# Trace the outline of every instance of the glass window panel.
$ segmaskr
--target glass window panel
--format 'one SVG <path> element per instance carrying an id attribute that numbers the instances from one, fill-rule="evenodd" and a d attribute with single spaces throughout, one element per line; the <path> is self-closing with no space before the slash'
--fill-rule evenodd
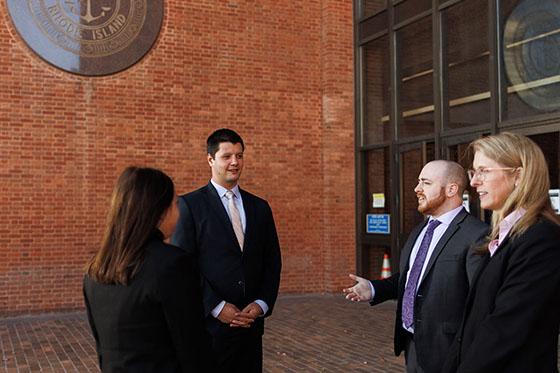
<path id="1" fill-rule="evenodd" d="M 390 151 L 388 147 L 387 148 L 377 149 L 367 151 L 365 155 L 365 168 L 366 172 L 365 179 L 366 183 L 364 193 L 366 194 L 363 219 L 366 219 L 365 214 L 370 213 L 379 214 L 390 213 L 391 209 L 390 186 Z M 361 256 L 362 260 L 362 274 L 371 278 L 379 278 L 381 272 L 383 255 L 385 253 L 391 254 L 390 248 L 381 244 L 372 244 L 371 240 L 361 246 L 362 250 Z M 385 199 L 383 207 L 373 207 L 373 194 L 384 194 Z M 380 196 L 376 196 L 378 204 Z M 369 235 L 374 238 L 378 235 Z M 391 236 L 386 236 L 383 238 L 388 238 Z"/>
<path id="2" fill-rule="evenodd" d="M 399 79 L 400 87 L 399 100 L 402 117 L 401 125 L 399 127 L 399 136 L 406 137 L 430 134 L 434 132 L 433 81 L 432 33 L 431 17 L 427 17 L 401 29 L 397 32 L 398 48 Z"/>
<path id="3" fill-rule="evenodd" d="M 457 144 L 455 145 L 449 146 L 448 150 L 449 156 L 449 160 L 454 161 L 462 165 L 465 170 L 472 168 L 472 162 L 473 156 L 472 151 L 468 149 L 469 141 L 464 143 Z M 468 196 L 469 200 L 469 210 L 472 215 L 476 216 L 480 216 L 480 209 L 479 205 L 478 196 L 475 189 L 471 187 L 469 183 L 465 192 Z"/>
<path id="4" fill-rule="evenodd" d="M 435 159 L 435 143 L 431 142 L 425 144 L 425 153 L 426 163 Z"/>
<path id="5" fill-rule="evenodd" d="M 402 22 L 426 11 L 431 10 L 432 4 L 432 0 L 407 0 L 395 6 L 395 23 L 397 24 Z"/>
<path id="6" fill-rule="evenodd" d="M 468 0 L 448 8 L 442 12 L 443 29 L 447 31 L 444 38 L 447 54 L 447 85 L 449 101 L 449 123 L 445 125 L 449 128 L 461 128 L 466 126 L 486 123 L 490 122 L 489 64 L 488 33 L 488 11 L 487 0 Z"/>
<path id="7" fill-rule="evenodd" d="M 381 271 L 383 263 L 383 256 L 385 253 L 391 256 L 391 252 L 389 247 L 378 245 L 363 245 L 365 252 L 365 260 L 363 272 L 364 277 L 370 279 L 378 279 L 381 275 Z"/>
<path id="8" fill-rule="evenodd" d="M 390 155 L 388 147 L 383 149 L 372 150 L 367 153 L 366 160 L 366 167 L 367 173 L 366 177 L 367 183 L 366 187 L 367 199 L 367 205 L 365 209 L 366 213 L 390 213 L 390 199 L 391 194 L 390 187 Z M 385 198 L 384 205 L 383 207 L 373 207 L 374 198 L 373 194 L 383 194 Z"/>
<path id="9" fill-rule="evenodd" d="M 559 171 L 560 157 L 559 138 L 560 134 L 556 132 L 554 133 L 550 133 L 528 136 L 540 147 L 544 154 L 548 164 L 550 179 L 551 189 L 559 189 Z"/>
<path id="10" fill-rule="evenodd" d="M 560 6 L 558 1 L 548 0 L 500 0 L 500 9 L 503 21 L 503 62 L 507 85 L 507 108 L 504 115 L 507 119 L 511 119 L 560 111 L 560 53 Z"/>
<path id="11" fill-rule="evenodd" d="M 386 0 L 362 0 L 361 3 L 361 12 L 360 17 L 367 17 L 377 13 L 386 8 Z"/>
<path id="12" fill-rule="evenodd" d="M 364 39 L 382 31 L 387 30 L 388 26 L 388 19 L 387 12 L 385 11 L 380 13 L 373 17 L 367 19 L 359 24 L 359 36 L 360 40 Z"/>
<path id="13" fill-rule="evenodd" d="M 390 82 L 389 45 L 388 36 L 384 36 L 369 43 L 363 47 L 364 55 L 364 138 L 366 144 L 373 144 L 391 140 L 391 122 L 389 121 L 390 103 Z"/>
<path id="14" fill-rule="evenodd" d="M 423 220 L 423 216 L 417 210 L 418 203 L 414 189 L 417 184 L 419 174 L 423 166 L 423 159 L 421 149 L 416 149 L 404 152 L 401 154 L 402 164 L 402 195 L 400 200 L 402 201 L 402 208 L 401 235 L 404 237 L 409 235 L 413 228 Z"/>

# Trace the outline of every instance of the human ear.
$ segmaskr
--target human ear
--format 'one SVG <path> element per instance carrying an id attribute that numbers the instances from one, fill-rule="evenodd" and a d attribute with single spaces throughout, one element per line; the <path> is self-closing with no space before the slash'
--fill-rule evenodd
<path id="1" fill-rule="evenodd" d="M 451 183 L 447 185 L 447 196 L 450 197 L 451 197 L 457 194 L 458 190 L 458 185 L 454 183 Z"/>

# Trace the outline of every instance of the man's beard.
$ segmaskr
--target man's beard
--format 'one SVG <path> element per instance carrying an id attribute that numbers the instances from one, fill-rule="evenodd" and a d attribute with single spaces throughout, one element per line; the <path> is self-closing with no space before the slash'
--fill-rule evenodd
<path id="1" fill-rule="evenodd" d="M 418 205 L 418 210 L 421 214 L 426 215 L 433 215 L 434 211 L 435 211 L 446 201 L 445 195 L 444 188 L 442 187 L 437 197 L 430 200 L 428 200 L 424 194 L 420 195 L 424 197 L 424 203 Z"/>

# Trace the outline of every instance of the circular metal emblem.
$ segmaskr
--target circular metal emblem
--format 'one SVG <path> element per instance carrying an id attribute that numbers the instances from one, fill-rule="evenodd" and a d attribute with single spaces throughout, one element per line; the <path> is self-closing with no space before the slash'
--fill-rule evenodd
<path id="1" fill-rule="evenodd" d="M 513 87 L 509 88 L 509 92 L 516 92 L 523 101 L 532 107 L 542 111 L 552 111 L 560 109 L 560 51 L 560 1 L 526 0 L 519 3 L 507 20 L 504 30 L 504 39 L 503 43 L 505 64 L 507 75 Z"/>
<path id="2" fill-rule="evenodd" d="M 93 76 L 111 74 L 131 66 L 139 60 L 150 50 L 158 35 L 161 27 L 163 14 L 163 0 L 7 0 L 10 15 L 18 32 L 31 49 L 48 62 L 64 70 L 77 74 Z"/>

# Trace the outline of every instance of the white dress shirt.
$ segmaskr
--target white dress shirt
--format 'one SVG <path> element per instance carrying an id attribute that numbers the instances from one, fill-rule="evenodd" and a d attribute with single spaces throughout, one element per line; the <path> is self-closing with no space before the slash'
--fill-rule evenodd
<path id="1" fill-rule="evenodd" d="M 418 289 L 430 258 L 437 244 L 453 220 L 463 208 L 462 205 L 436 218 L 429 216 L 428 222 L 435 219 L 441 222 L 435 229 L 425 259 L 417 286 Z M 426 224 L 421 231 L 416 240 L 410 255 L 407 275 L 407 283 L 410 273 L 410 272 L 422 241 L 427 230 L 428 224 Z M 372 283 L 370 281 L 370 286 L 372 293 L 372 300 L 375 296 L 375 290 Z M 413 328 L 406 328 L 403 323 L 403 328 L 412 333 L 414 332 Z"/>
<path id="2" fill-rule="evenodd" d="M 246 215 L 244 210 L 242 198 L 239 190 L 239 186 L 236 184 L 231 190 L 234 195 L 234 202 L 239 212 L 244 234 L 246 230 Z M 228 200 L 226 196 L 227 189 L 222 186 L 211 180 L 212 185 L 214 186 L 227 213 L 231 222 L 231 214 L 229 210 Z M 218 317 L 226 303 L 223 299 L 211 312 L 212 316 L 216 318 Z M 263 311 L 263 315 L 267 313 L 268 309 L 268 305 L 263 301 L 259 299 L 254 301 L 261 307 Z"/>

